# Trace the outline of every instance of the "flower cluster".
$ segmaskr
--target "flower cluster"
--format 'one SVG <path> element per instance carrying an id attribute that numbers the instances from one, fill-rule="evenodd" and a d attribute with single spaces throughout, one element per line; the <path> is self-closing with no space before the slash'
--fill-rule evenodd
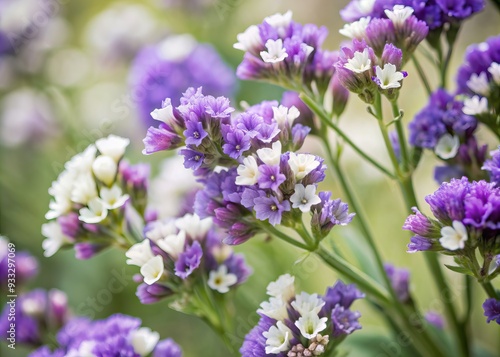
<path id="1" fill-rule="evenodd" d="M 202 86 L 206 93 L 213 95 L 222 95 L 231 96 L 235 89 L 235 77 L 232 70 L 226 65 L 213 47 L 207 44 L 199 44 L 189 35 L 169 36 L 163 41 L 155 45 L 145 47 L 140 51 L 135 59 L 131 69 L 129 81 L 136 101 L 140 118 L 146 126 L 154 125 L 150 113 L 166 98 L 170 98 L 174 101 L 178 101 L 183 90 L 191 86 L 195 87 Z"/>
<path id="2" fill-rule="evenodd" d="M 487 298 L 483 304 L 484 315 L 487 317 L 487 322 L 495 321 L 496 323 L 500 325 L 500 300 L 496 300 L 495 298 L 489 298 L 488 300 Z"/>
<path id="3" fill-rule="evenodd" d="M 49 191 L 53 199 L 50 203 L 50 209 L 45 217 L 51 221 L 42 226 L 42 233 L 47 239 L 43 241 L 44 255 L 48 257 L 56 253 L 61 247 L 74 245 L 77 258 L 82 259 L 88 259 L 97 252 L 113 244 L 127 246 L 127 233 L 133 234 L 132 230 L 128 229 L 129 217 L 143 216 L 146 205 L 146 192 L 148 183 L 149 167 L 145 165 L 132 166 L 122 159 L 129 140 L 113 135 L 97 140 L 97 142 L 88 146 L 82 153 L 76 155 L 65 164 L 65 169 L 53 183 Z"/>
<path id="4" fill-rule="evenodd" d="M 135 279 L 141 283 L 137 290 L 137 295 L 142 303 L 148 304 L 156 302 L 163 298 L 174 295 L 177 299 L 186 298 L 181 294 L 188 293 L 197 284 L 203 284 L 207 283 L 209 288 L 221 294 L 225 293 L 246 281 L 251 272 L 242 256 L 234 253 L 230 247 L 221 244 L 219 234 L 213 225 L 212 219 L 200 219 L 196 214 L 187 214 L 180 218 L 163 221 L 155 221 L 148 224 L 145 230 L 146 239 L 132 246 L 126 253 L 128 264 L 140 267 L 141 276 Z"/>
<path id="5" fill-rule="evenodd" d="M 69 313 L 67 305 L 67 297 L 65 293 L 57 289 L 53 289 L 48 292 L 42 289 L 36 289 L 20 295 L 14 304 L 7 303 L 0 316 L 0 335 L 4 341 L 9 338 L 12 338 L 12 332 L 14 337 L 14 342 L 32 346 L 40 346 L 49 333 L 53 333 L 65 324 L 69 317 Z M 12 316 L 15 316 L 15 327 L 12 331 Z"/>
<path id="6" fill-rule="evenodd" d="M 262 24 L 251 26 L 237 36 L 238 43 L 234 44 L 234 48 L 245 52 L 244 59 L 237 69 L 237 76 L 242 79 L 265 80 L 293 89 L 306 89 L 318 91 L 321 98 L 326 93 L 334 76 L 334 70 L 333 65 L 339 56 L 336 52 L 323 50 L 321 46 L 328 33 L 325 27 L 318 28 L 315 24 L 302 25 L 292 20 L 292 12 L 288 11 L 284 14 L 276 14 L 265 18 Z"/>
<path id="7" fill-rule="evenodd" d="M 435 218 L 428 218 L 414 207 L 414 214 L 408 217 L 403 227 L 415 234 L 407 248 L 410 253 L 427 250 L 440 251 L 446 254 L 454 256 L 458 267 L 450 266 L 452 270 L 473 275 L 480 281 L 489 281 L 500 273 L 500 267 L 497 263 L 500 252 L 500 246 L 497 238 L 500 233 L 500 189 L 493 184 L 483 181 L 470 181 L 464 176 L 462 179 L 452 179 L 449 183 L 445 182 L 439 187 L 437 191 L 425 198 Z M 477 259 L 476 250 L 483 259 L 481 267 Z"/>
<path id="8" fill-rule="evenodd" d="M 345 285 L 342 281 L 338 281 L 333 287 L 328 288 L 324 296 L 303 292 L 296 294 L 294 284 L 294 277 L 287 274 L 279 277 L 277 281 L 270 283 L 267 288 L 267 292 L 270 297 L 269 301 L 263 302 L 258 312 L 261 317 L 258 324 L 247 335 L 240 351 L 243 357 L 257 357 L 270 355 L 285 356 L 305 356 L 330 355 L 337 345 L 348 335 L 361 328 L 358 320 L 361 314 L 350 310 L 352 303 L 357 299 L 365 297 L 354 285 Z"/>
<path id="9" fill-rule="evenodd" d="M 442 27 L 448 23 L 454 24 L 464 20 L 483 9 L 485 5 L 485 0 L 467 0 L 461 1 L 431 0 L 420 1 L 412 0 L 352 0 L 340 13 L 341 17 L 347 22 L 352 22 L 369 17 L 378 19 L 388 17 L 386 10 L 391 9 L 397 5 L 409 7 L 414 11 L 414 14 L 417 19 L 425 22 L 430 29 L 437 29 Z"/>
<path id="10" fill-rule="evenodd" d="M 29 280 L 38 274 L 38 260 L 26 251 L 19 251 L 12 254 L 12 249 L 10 248 L 13 243 L 9 243 L 9 241 L 6 237 L 0 236 L 0 290 L 7 291 L 9 283 L 14 283 L 17 289 L 18 289 Z M 9 258 L 12 267 L 14 261 L 15 263 L 14 269 L 9 269 Z"/>
<path id="11" fill-rule="evenodd" d="M 31 353 L 30 357 L 75 357 L 122 356 L 139 357 L 151 355 L 154 357 L 182 357 L 182 352 L 179 346 L 171 339 L 160 340 L 159 333 L 145 327 L 141 327 L 141 319 L 119 314 L 115 314 L 104 320 L 90 321 L 84 318 L 76 318 L 69 321 L 57 334 L 57 347 L 53 352 L 48 346 L 44 346 Z"/>
<path id="12" fill-rule="evenodd" d="M 491 157 L 491 158 L 485 161 L 483 167 L 482 165 L 482 169 L 488 172 L 490 177 L 490 182 L 494 182 L 497 186 L 498 187 L 500 187 L 500 145 L 497 150 L 495 150 L 490 153 Z"/>

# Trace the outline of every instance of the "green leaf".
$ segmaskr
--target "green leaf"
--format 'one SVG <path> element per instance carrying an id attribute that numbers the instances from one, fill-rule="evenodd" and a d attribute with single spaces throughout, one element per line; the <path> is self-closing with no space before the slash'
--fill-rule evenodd
<path id="1" fill-rule="evenodd" d="M 467 268 L 458 266 L 454 266 L 445 264 L 446 267 L 451 270 L 458 273 L 469 275 L 473 277 L 474 277 L 474 274 Z"/>

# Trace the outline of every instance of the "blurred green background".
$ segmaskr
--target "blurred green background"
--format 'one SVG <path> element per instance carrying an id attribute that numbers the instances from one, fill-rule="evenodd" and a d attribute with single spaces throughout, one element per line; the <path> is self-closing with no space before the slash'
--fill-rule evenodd
<path id="1" fill-rule="evenodd" d="M 88 261 L 76 261 L 72 251 L 63 251 L 50 258 L 42 257 L 40 230 L 49 201 L 48 188 L 68 159 L 98 138 L 111 133 L 129 137 L 133 141 L 126 154 L 132 162 L 151 162 L 155 175 L 166 155 L 162 153 L 147 157 L 140 155 L 145 129 L 139 124 L 132 102 L 126 116 L 112 111 L 113 103 L 130 95 L 127 80 L 131 58 L 114 58 L 89 35 L 95 28 L 94 17 L 119 2 L 88 0 L 60 0 L 52 18 L 39 28 L 30 50 L 0 59 L 0 111 L 0 233 L 10 238 L 19 250 L 28 250 L 41 260 L 40 274 L 29 287 L 57 288 L 67 292 L 74 313 L 92 315 L 99 319 L 119 312 L 141 317 L 144 325 L 160 332 L 162 338 L 172 337 L 183 347 L 186 356 L 224 356 L 227 352 L 214 333 L 198 319 L 170 310 L 165 304 L 141 305 L 135 296 L 136 284 L 130 280 L 136 268 L 125 266 L 125 256 L 119 251 L 107 251 Z M 154 29 L 144 43 L 153 43 L 169 33 L 191 33 L 198 41 L 212 43 L 231 67 L 236 68 L 243 55 L 232 47 L 237 35 L 252 24 L 260 23 L 264 17 L 291 9 L 297 22 L 325 25 L 331 31 L 324 47 L 336 50 L 343 39 L 337 32 L 344 25 L 338 13 L 349 1 L 336 1 L 188 0 L 126 1 L 143 6 Z M 397 187 L 359 159 L 354 153 L 347 151 L 342 163 L 376 233 L 377 242 L 388 262 L 412 269 L 411 288 L 423 310 L 441 311 L 441 304 L 430 278 L 421 254 L 408 255 L 405 251 L 410 236 L 400 229 L 406 216 Z M 264 299 L 266 284 L 286 272 L 296 274 L 300 289 L 321 293 L 338 277 L 312 256 L 297 262 L 302 253 L 277 241 L 265 242 L 259 237 L 235 249 L 245 254 L 255 273 L 235 294 L 237 330 L 233 340 L 238 347 L 245 335 L 258 319 L 255 311 Z M 342 121 L 342 127 L 353 136 L 354 141 L 387 163 L 382 140 L 374 134 L 377 124 L 366 112 L 364 104 L 352 97 Z M 486 10 L 466 23 L 460 35 L 457 49 L 452 60 L 453 69 L 459 66 L 466 46 L 499 33 L 499 15 L 488 3 Z M 22 123 L 16 121 L 18 112 L 6 109 L 6 97 L 19 90 L 41 92 L 51 105 L 42 121 Z M 359 302 L 354 306 L 362 312 L 362 330 L 347 340 L 355 356 L 391 355 L 380 342 L 366 352 L 354 336 L 386 333 L 384 325 L 365 303 Z M 486 325 L 481 307 L 485 294 L 478 288 L 475 292 L 473 327 L 470 332 L 477 343 L 495 354 L 500 350 L 500 327 L 494 324 Z M 400 101 L 407 121 L 426 103 L 425 93 L 410 65 Z M 244 100 L 252 104 L 264 99 L 280 99 L 282 90 L 266 84 L 238 82 L 237 102 Z M 337 227 L 329 239 L 350 257 L 349 246 L 362 253 L 365 249 L 354 227 Z M 432 178 L 433 158 L 426 156 L 414 180 L 420 202 L 437 187 Z M 446 272 L 456 288 L 456 303 L 462 307 L 463 280 L 454 273 Z M 125 277 L 121 292 L 108 295 L 108 285 L 115 276 Z M 34 0 L 14 0 L 27 3 L 27 12 L 15 15 L 28 19 L 42 2 Z M 28 350 L 20 348 L 13 352 L 1 341 L 0 356 L 25 356 Z M 342 195 L 331 178 L 320 188 L 333 190 L 335 196 Z M 13 21 L 12 15 L 0 7 L 0 24 Z M 319 144 L 310 139 L 303 150 L 320 153 Z M 34 135 L 25 133 L 26 127 L 41 126 Z M 479 135 L 493 147 L 495 143 L 485 132 Z M 162 204 L 172 205 L 167 196 Z M 436 78 L 429 65 L 429 77 Z"/>

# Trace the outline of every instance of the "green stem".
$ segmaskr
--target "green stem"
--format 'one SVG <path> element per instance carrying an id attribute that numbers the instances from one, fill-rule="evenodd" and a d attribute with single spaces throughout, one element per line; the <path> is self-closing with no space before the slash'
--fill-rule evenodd
<path id="1" fill-rule="evenodd" d="M 395 123 L 400 149 L 402 166 L 405 171 L 410 169 L 408 151 L 402 120 L 402 115 L 400 111 L 398 106 L 397 101 L 391 103 L 392 107 L 393 115 L 395 119 Z"/>
<path id="2" fill-rule="evenodd" d="M 309 251 L 309 246 L 294 239 L 285 234 L 272 226 L 273 225 L 267 224 L 263 224 L 262 223 L 261 228 L 268 232 L 269 234 L 274 235 L 280 239 L 298 248 Z"/>
<path id="3" fill-rule="evenodd" d="M 413 63 L 426 90 L 428 96 L 432 95 L 432 90 L 426 75 L 421 66 L 415 54 L 412 57 L 412 59 Z"/>
<path id="4" fill-rule="evenodd" d="M 391 178 L 395 178 L 395 175 L 388 170 L 358 147 L 335 123 L 333 123 L 331 119 L 327 113 L 314 100 L 305 93 L 301 93 L 300 97 L 304 102 L 320 119 L 324 124 L 331 128 L 355 151 L 362 157 L 386 175 Z"/>
<path id="5" fill-rule="evenodd" d="M 500 296 L 499 295 L 494 288 L 491 283 L 492 282 L 482 282 L 481 284 L 483 288 L 486 292 L 488 296 L 488 297 L 498 299 L 496 300 L 500 300 Z"/>

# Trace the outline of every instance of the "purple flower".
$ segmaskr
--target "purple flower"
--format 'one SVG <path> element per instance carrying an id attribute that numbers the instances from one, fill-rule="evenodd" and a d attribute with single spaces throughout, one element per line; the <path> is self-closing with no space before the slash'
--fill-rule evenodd
<path id="1" fill-rule="evenodd" d="M 175 274 L 185 280 L 193 271 L 199 267 L 203 255 L 203 251 L 199 242 L 195 240 L 192 245 L 186 249 L 183 253 L 180 254 L 178 259 L 175 264 Z"/>
<path id="2" fill-rule="evenodd" d="M 126 186 L 130 186 L 137 190 L 147 190 L 149 185 L 150 169 L 150 164 L 141 163 L 134 165 L 129 164 L 126 160 L 121 160 L 119 166 L 119 171 Z"/>
<path id="3" fill-rule="evenodd" d="M 75 255 L 76 259 L 83 260 L 88 260 L 107 247 L 107 245 L 99 245 L 86 242 L 79 242 L 81 243 L 77 243 L 74 245 Z"/>
<path id="4" fill-rule="evenodd" d="M 432 247 L 432 242 L 426 238 L 417 235 L 412 237 L 407 247 L 407 252 L 410 253 L 414 253 L 420 251 L 426 251 L 431 249 Z"/>
<path id="5" fill-rule="evenodd" d="M 264 357 L 269 355 L 265 353 L 266 339 L 263 335 L 263 333 L 268 331 L 273 324 L 274 326 L 275 320 L 267 317 L 268 316 L 262 316 L 257 325 L 246 335 L 242 346 L 239 351 L 243 357 Z"/>
<path id="6" fill-rule="evenodd" d="M 78 218 L 78 214 L 74 212 L 69 212 L 68 214 L 59 216 L 57 219 L 57 221 L 61 227 L 62 232 L 67 236 L 72 238 L 76 238 L 78 234 L 78 232 L 80 228 L 80 221 Z"/>
<path id="7" fill-rule="evenodd" d="M 333 200 L 330 199 L 332 193 L 328 192 L 320 192 L 319 196 L 321 199 L 321 203 L 312 207 L 313 215 L 311 221 L 311 226 L 314 232 L 322 237 L 327 235 L 335 225 L 346 225 L 350 223 L 356 213 L 349 213 L 348 210 L 349 209 L 348 205 L 339 199 Z"/>
<path id="8" fill-rule="evenodd" d="M 204 154 L 194 150 L 188 149 L 182 149 L 179 153 L 184 156 L 184 166 L 185 168 L 189 168 L 193 170 L 196 170 L 200 168 L 203 163 L 205 157 Z"/>
<path id="9" fill-rule="evenodd" d="M 136 291 L 136 295 L 139 299 L 142 304 L 152 304 L 157 302 L 164 298 L 173 294 L 172 290 L 162 285 L 157 283 L 150 285 L 143 283 L 138 286 Z"/>
<path id="10" fill-rule="evenodd" d="M 142 152 L 146 155 L 152 154 L 159 151 L 169 150 L 178 147 L 182 144 L 182 140 L 167 124 L 161 123 L 158 128 L 154 127 L 150 127 L 147 132 L 146 136 L 143 140 L 145 147 Z"/>
<path id="11" fill-rule="evenodd" d="M 429 311 L 425 313 L 425 318 L 428 323 L 441 330 L 443 330 L 445 326 L 445 322 L 442 315 L 436 312 L 430 311 Z"/>
<path id="12" fill-rule="evenodd" d="M 390 264 L 386 263 L 384 266 L 385 271 L 398 298 L 402 303 L 407 303 L 411 298 L 409 290 L 409 282 L 410 274 L 409 270 L 402 268 L 397 268 Z"/>
<path id="13" fill-rule="evenodd" d="M 39 263 L 37 259 L 27 252 L 23 251 L 16 252 L 16 271 L 15 269 L 16 286 L 18 287 L 24 284 L 38 274 Z M 8 241 L 0 237 L 0 289 L 7 291 L 8 275 L 9 271 L 8 266 L 8 251 L 7 247 Z"/>
<path id="14" fill-rule="evenodd" d="M 179 345 L 175 343 L 172 339 L 166 339 L 158 342 L 153 352 L 153 357 L 182 357 L 182 351 Z"/>
<path id="15" fill-rule="evenodd" d="M 238 159 L 242 154 L 244 152 L 250 149 L 250 137 L 246 135 L 243 131 L 237 129 L 231 130 L 228 125 L 224 130 L 225 132 L 224 139 L 225 143 L 223 146 L 223 152 L 233 159 Z"/>
<path id="16" fill-rule="evenodd" d="M 270 224 L 274 225 L 282 223 L 281 222 L 283 212 L 290 211 L 291 207 L 289 201 L 284 201 L 280 202 L 276 197 L 272 196 L 270 197 L 259 197 L 254 199 L 255 204 L 254 209 L 256 213 L 256 218 L 260 220 L 264 220 L 268 219 Z"/>
<path id="17" fill-rule="evenodd" d="M 441 222 L 446 225 L 451 226 L 452 221 L 461 221 L 465 216 L 465 212 L 464 203 L 465 197 L 469 190 L 469 183 L 467 178 L 463 177 L 461 180 L 453 179 L 448 183 L 444 183 L 439 187 L 437 191 L 432 194 L 425 197 L 425 200 L 429 205 L 434 216 Z"/>
<path id="18" fill-rule="evenodd" d="M 270 189 L 276 192 L 278 191 L 278 188 L 286 179 L 285 175 L 281 174 L 279 165 L 268 165 L 264 164 L 257 167 L 260 173 L 258 181 L 259 188 L 264 189 Z"/>
<path id="19" fill-rule="evenodd" d="M 338 337 L 351 334 L 356 330 L 361 329 L 361 326 L 358 320 L 362 315 L 358 312 L 354 312 L 342 306 L 338 305 L 333 308 L 331 315 L 331 319 L 333 334 L 334 337 Z"/>
<path id="20" fill-rule="evenodd" d="M 484 314 L 487 318 L 487 322 L 495 321 L 498 324 L 500 324 L 500 300 L 496 300 L 495 298 L 488 298 L 490 299 L 486 299 L 482 306 L 483 306 Z"/>
<path id="21" fill-rule="evenodd" d="M 203 129 L 203 126 L 201 122 L 191 121 L 187 120 L 189 121 L 186 121 L 186 130 L 184 131 L 184 135 L 186 138 L 185 143 L 188 145 L 192 145 L 199 146 L 205 137 L 207 137 L 208 133 Z"/>
<path id="22" fill-rule="evenodd" d="M 432 222 L 429 218 L 424 215 L 415 207 L 411 208 L 415 214 L 408 216 L 402 228 L 405 230 L 408 230 L 418 235 L 437 238 L 441 236 L 440 232 L 440 228 Z"/>
<path id="23" fill-rule="evenodd" d="M 500 145 L 499 148 L 491 153 L 491 159 L 484 162 L 484 164 L 481 169 L 484 170 L 488 171 L 490 175 L 491 182 L 493 182 L 498 186 L 500 186 Z"/>
<path id="24" fill-rule="evenodd" d="M 451 21 L 456 20 L 461 20 L 469 17 L 473 14 L 483 10 L 485 4 L 485 0 L 458 0 L 460 1 L 452 0 L 436 0 L 436 3 L 439 5 L 445 16 L 445 18 L 449 18 Z"/>
<path id="25" fill-rule="evenodd" d="M 347 285 L 340 280 L 338 280 L 333 287 L 328 287 L 323 299 L 326 303 L 324 309 L 328 310 L 332 310 L 336 305 L 340 305 L 346 309 L 350 308 L 350 307 L 355 300 L 360 299 L 365 297 L 364 293 L 357 289 L 356 285 L 352 284 Z"/>

